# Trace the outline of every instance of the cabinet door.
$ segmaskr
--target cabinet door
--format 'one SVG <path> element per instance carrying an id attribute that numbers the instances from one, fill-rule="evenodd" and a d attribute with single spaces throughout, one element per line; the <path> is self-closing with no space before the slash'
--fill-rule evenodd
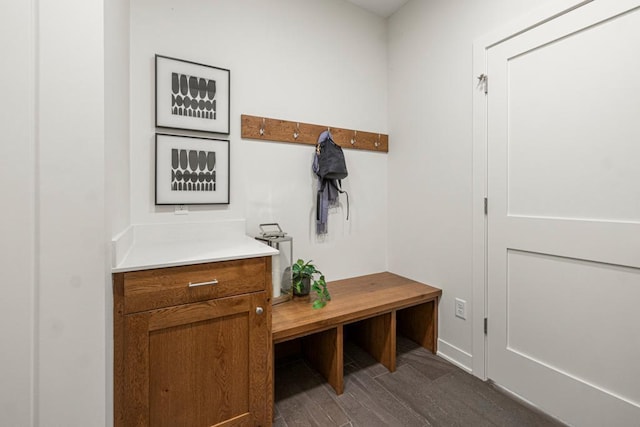
<path id="1" fill-rule="evenodd" d="M 199 427 L 221 425 L 271 425 L 271 341 L 269 335 L 270 306 L 265 292 L 256 293 L 165 308 L 125 316 L 124 327 L 126 353 L 124 357 L 125 426 L 170 426 Z"/>

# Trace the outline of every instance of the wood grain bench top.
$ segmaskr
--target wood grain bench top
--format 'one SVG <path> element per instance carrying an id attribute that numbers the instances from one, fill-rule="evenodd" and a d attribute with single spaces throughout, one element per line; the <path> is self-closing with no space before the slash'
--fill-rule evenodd
<path id="1" fill-rule="evenodd" d="M 434 300 L 441 296 L 442 290 L 389 272 L 384 272 L 329 282 L 328 286 L 332 299 L 324 308 L 316 310 L 312 309 L 308 301 L 290 301 L 273 307 L 272 318 L 272 340 L 276 343 L 285 341 L 313 333 L 329 329 L 340 324 L 346 324 L 395 310 Z"/>

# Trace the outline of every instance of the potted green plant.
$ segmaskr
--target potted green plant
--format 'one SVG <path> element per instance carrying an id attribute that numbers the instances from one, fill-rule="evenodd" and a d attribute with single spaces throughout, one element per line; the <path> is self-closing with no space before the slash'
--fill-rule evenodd
<path id="1" fill-rule="evenodd" d="M 318 309 L 324 307 L 331 297 L 326 284 L 325 277 L 310 260 L 306 262 L 299 258 L 296 263 L 292 265 L 292 288 L 294 296 L 304 296 L 309 295 L 311 289 L 316 292 L 316 298 L 313 303 L 313 308 Z"/>

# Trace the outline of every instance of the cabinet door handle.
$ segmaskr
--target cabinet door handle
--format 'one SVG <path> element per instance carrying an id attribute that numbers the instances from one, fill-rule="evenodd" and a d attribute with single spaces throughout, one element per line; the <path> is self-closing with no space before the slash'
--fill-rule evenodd
<path id="1" fill-rule="evenodd" d="M 189 287 L 196 287 L 210 285 L 214 285 L 218 284 L 218 280 L 216 279 L 210 281 L 204 282 L 195 283 L 189 282 Z"/>
<path id="2" fill-rule="evenodd" d="M 262 307 L 257 307 L 256 310 L 256 314 L 261 315 L 264 311 Z"/>

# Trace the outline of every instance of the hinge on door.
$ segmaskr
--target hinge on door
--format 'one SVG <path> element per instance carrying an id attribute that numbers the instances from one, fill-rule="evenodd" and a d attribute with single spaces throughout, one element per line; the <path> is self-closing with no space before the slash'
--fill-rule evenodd
<path id="1" fill-rule="evenodd" d="M 485 317 L 484 320 L 484 334 L 487 335 L 488 331 L 488 318 Z"/>
<path id="2" fill-rule="evenodd" d="M 481 75 L 477 77 L 478 81 L 478 87 L 482 87 L 484 91 L 485 94 L 488 94 L 488 76 L 485 74 L 481 74 Z"/>
<path id="3" fill-rule="evenodd" d="M 486 196 L 484 199 L 484 214 L 487 215 L 488 215 L 488 199 Z"/>

